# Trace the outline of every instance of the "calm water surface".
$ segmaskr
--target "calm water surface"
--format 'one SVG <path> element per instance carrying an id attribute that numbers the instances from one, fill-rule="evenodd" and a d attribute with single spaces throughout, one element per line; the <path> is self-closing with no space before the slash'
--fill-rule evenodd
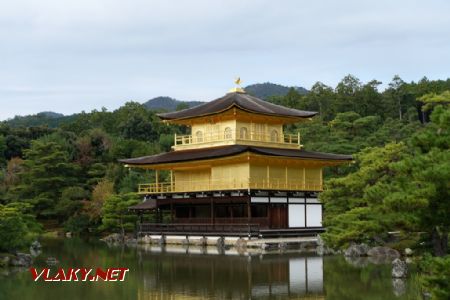
<path id="1" fill-rule="evenodd" d="M 394 281 L 390 278 L 390 266 L 385 264 L 374 264 L 365 260 L 348 262 L 342 256 L 321 257 L 296 253 L 240 254 L 231 249 L 221 254 L 215 247 L 206 249 L 175 247 L 146 247 L 134 248 L 110 247 L 100 242 L 88 242 L 78 239 L 53 239 L 43 241 L 43 253 L 36 261 L 35 266 L 44 267 L 46 258 L 50 256 L 57 258 L 60 262 L 59 267 L 74 267 L 128 267 L 130 270 L 124 282 L 33 282 L 28 271 L 16 273 L 8 276 L 0 275 L 0 299 L 192 299 L 286 299 L 415 299 L 416 291 L 414 274 L 404 281 L 400 280 Z"/>

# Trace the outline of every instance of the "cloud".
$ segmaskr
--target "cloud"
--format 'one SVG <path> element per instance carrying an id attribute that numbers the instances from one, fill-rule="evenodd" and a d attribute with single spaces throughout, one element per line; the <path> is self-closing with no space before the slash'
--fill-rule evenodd
<path id="1" fill-rule="evenodd" d="M 406 80 L 417 80 L 425 75 L 431 78 L 447 78 L 450 61 L 450 20 L 447 16 L 450 6 L 448 1 L 272 1 L 118 1 L 114 0 L 42 1 L 18 1 L 2 2 L 0 9 L 0 120 L 15 115 L 50 110 L 69 113 L 103 107 L 112 109 L 131 99 L 143 101 L 162 94 L 184 99 L 210 100 L 220 96 L 229 89 L 235 76 L 240 75 L 246 84 L 266 81 L 309 87 L 318 80 L 334 86 L 345 74 L 352 73 L 365 81 L 375 78 L 387 83 L 394 74 L 399 74 Z"/>

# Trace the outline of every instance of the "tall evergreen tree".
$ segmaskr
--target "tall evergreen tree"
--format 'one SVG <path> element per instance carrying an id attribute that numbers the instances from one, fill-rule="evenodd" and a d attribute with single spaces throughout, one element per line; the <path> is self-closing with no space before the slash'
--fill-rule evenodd
<path id="1" fill-rule="evenodd" d="M 23 165 L 24 169 L 20 174 L 20 184 L 11 190 L 16 200 L 28 202 L 34 205 L 36 214 L 41 217 L 55 217 L 55 205 L 59 202 L 62 191 L 65 187 L 76 185 L 78 167 L 69 161 L 67 152 L 63 150 L 61 146 L 54 142 L 50 142 L 46 143 L 39 140 L 34 140 L 30 149 L 25 151 L 25 160 Z"/>

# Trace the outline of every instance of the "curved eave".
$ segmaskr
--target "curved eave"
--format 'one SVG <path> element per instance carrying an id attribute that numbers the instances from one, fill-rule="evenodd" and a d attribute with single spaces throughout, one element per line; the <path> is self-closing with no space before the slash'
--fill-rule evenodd
<path id="1" fill-rule="evenodd" d="M 234 108 L 237 108 L 243 111 L 253 114 L 277 118 L 281 118 L 289 121 L 289 123 L 296 123 L 301 121 L 308 120 L 318 114 L 318 112 L 310 112 L 310 114 L 306 116 L 301 116 L 285 115 L 266 113 L 258 112 L 247 109 L 240 106 L 236 104 L 234 104 L 224 109 L 216 112 L 204 114 L 194 116 L 190 116 L 182 118 L 170 118 L 164 117 L 164 114 L 157 114 L 158 118 L 159 116 L 163 122 L 172 123 L 185 123 L 191 120 L 197 119 L 199 118 L 218 115 L 226 112 Z"/>
<path id="2" fill-rule="evenodd" d="M 317 112 L 309 111 L 304 111 L 286 107 L 265 101 L 256 97 L 243 93 L 231 92 L 222 97 L 206 103 L 180 111 L 157 114 L 161 119 L 170 122 L 180 122 L 191 119 L 210 116 L 222 113 L 234 107 L 238 108 L 243 111 L 255 114 L 266 116 L 282 118 L 290 118 L 293 120 L 298 120 L 310 118 L 318 114 Z"/>
<path id="3" fill-rule="evenodd" d="M 354 158 L 350 155 L 343 155 L 327 153 L 304 151 L 306 150 L 282 149 L 236 145 L 231 146 L 224 146 L 220 147 L 190 150 L 173 151 L 156 155 L 129 159 L 123 159 L 118 161 L 129 166 L 145 168 L 155 168 L 164 166 L 168 166 L 176 164 L 197 162 L 211 160 L 211 161 L 223 158 L 227 158 L 244 154 L 251 154 L 266 157 L 280 158 L 320 162 L 324 165 L 338 165 L 352 162 Z"/>

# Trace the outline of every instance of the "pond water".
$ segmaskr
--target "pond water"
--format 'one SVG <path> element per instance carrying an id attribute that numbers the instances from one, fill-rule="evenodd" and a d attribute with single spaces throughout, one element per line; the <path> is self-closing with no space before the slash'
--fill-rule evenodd
<path id="1" fill-rule="evenodd" d="M 69 268 L 84 267 L 94 268 L 123 267 L 131 269 L 123 282 L 34 282 L 29 271 L 16 272 L 7 276 L 0 274 L 0 299 L 169 299 L 286 299 L 416 299 L 417 291 L 414 273 L 406 280 L 392 280 L 390 276 L 390 264 L 375 264 L 367 260 L 347 261 L 341 256 L 331 256 L 323 257 L 292 252 L 282 253 L 278 252 L 261 254 L 240 254 L 232 249 L 220 253 L 217 248 L 171 247 L 162 248 L 157 246 L 137 247 L 109 247 L 101 242 L 87 242 L 80 239 L 72 239 L 51 239 L 43 241 L 43 253 L 35 261 L 35 267 L 44 267 L 46 257 L 56 257 L 60 262 L 57 267 Z"/>

